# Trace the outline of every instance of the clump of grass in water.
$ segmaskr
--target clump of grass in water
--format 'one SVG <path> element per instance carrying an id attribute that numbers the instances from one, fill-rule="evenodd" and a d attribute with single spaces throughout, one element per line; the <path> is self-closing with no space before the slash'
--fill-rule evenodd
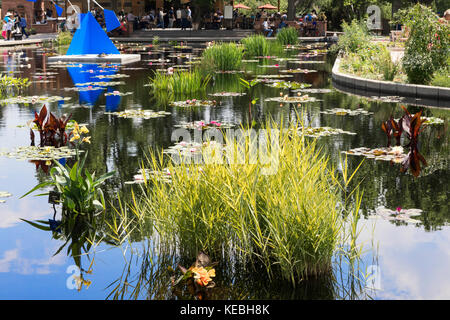
<path id="1" fill-rule="evenodd" d="M 202 65 L 205 71 L 226 71 L 239 70 L 241 66 L 242 62 L 241 61 L 244 55 L 242 46 L 238 45 L 234 43 L 218 43 L 220 44 L 215 44 L 209 47 L 204 50 L 202 56 L 203 58 Z"/>
<path id="2" fill-rule="evenodd" d="M 245 55 L 249 57 L 256 56 L 267 56 L 269 53 L 269 44 L 265 37 L 261 35 L 254 35 L 242 39 L 241 42 L 244 46 L 245 51 Z"/>
<path id="3" fill-rule="evenodd" d="M 349 239 L 343 239 L 344 224 L 349 222 L 342 215 L 345 206 L 337 206 L 341 201 L 340 192 L 348 186 L 353 175 L 349 179 L 346 170 L 344 184 L 339 184 L 335 171 L 330 166 L 327 159 L 316 147 L 315 142 L 307 142 L 304 137 L 288 132 L 295 132 L 297 125 L 291 124 L 288 131 L 281 131 L 278 138 L 273 139 L 267 154 L 276 150 L 274 146 L 279 145 L 278 164 L 275 174 L 264 176 L 261 164 L 243 164 L 237 161 L 226 164 L 208 162 L 200 167 L 191 163 L 174 164 L 152 153 L 147 162 L 146 168 L 159 172 L 167 168 L 171 174 L 171 183 L 164 182 L 156 175 L 148 177 L 142 185 L 142 194 L 138 197 L 133 193 L 131 202 L 116 209 L 120 216 L 126 216 L 127 209 L 140 219 L 151 222 L 163 247 L 170 248 L 184 256 L 194 257 L 198 251 L 203 250 L 216 260 L 220 260 L 221 255 L 233 252 L 234 260 L 255 265 L 263 265 L 269 277 L 284 280 L 295 285 L 300 280 L 312 276 L 329 275 L 332 271 L 332 258 L 338 251 L 343 242 Z M 242 150 L 247 157 L 252 146 L 247 139 L 244 144 L 237 141 L 226 141 L 227 152 Z M 353 208 L 351 217 L 358 217 L 359 201 Z M 275 129 L 268 129 L 264 138 L 269 140 Z M 351 231 L 356 228 L 357 218 L 352 220 Z M 282 124 L 274 128 L 283 128 Z"/>
<path id="4" fill-rule="evenodd" d="M 296 45 L 298 42 L 298 33 L 296 29 L 291 27 L 286 27 L 288 28 L 283 28 L 278 32 L 276 37 L 278 42 L 282 44 L 283 45 Z"/>
<path id="5" fill-rule="evenodd" d="M 59 32 L 56 39 L 55 40 L 58 46 L 65 46 L 70 45 L 70 44 L 72 40 L 72 35 L 70 31 L 61 31 L 63 32 Z"/>
<path id="6" fill-rule="evenodd" d="M 188 94 L 193 93 L 204 90 L 212 77 L 209 74 L 205 76 L 196 69 L 192 71 L 176 71 L 172 74 L 168 74 L 160 72 L 155 72 L 153 77 L 149 79 L 154 91 L 167 91 L 175 93 L 179 93 Z"/>

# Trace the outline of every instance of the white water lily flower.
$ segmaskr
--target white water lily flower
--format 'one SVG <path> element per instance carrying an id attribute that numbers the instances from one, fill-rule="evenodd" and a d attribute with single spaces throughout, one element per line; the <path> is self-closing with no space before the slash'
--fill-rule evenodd
<path id="1" fill-rule="evenodd" d="M 396 146 L 392 148 L 390 152 L 390 153 L 395 155 L 399 155 L 403 154 L 403 147 L 401 146 Z"/>

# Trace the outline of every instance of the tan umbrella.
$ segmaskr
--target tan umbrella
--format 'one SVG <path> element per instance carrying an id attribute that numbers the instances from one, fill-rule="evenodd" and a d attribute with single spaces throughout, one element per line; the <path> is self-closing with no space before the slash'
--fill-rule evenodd
<path id="1" fill-rule="evenodd" d="M 266 5 L 259 6 L 258 9 L 262 9 L 273 10 L 277 10 L 277 7 L 274 6 L 270 4 L 264 4 Z"/>
<path id="2" fill-rule="evenodd" d="M 251 8 L 243 4 L 238 4 L 234 5 L 234 8 L 239 9 L 243 9 L 250 10 Z"/>

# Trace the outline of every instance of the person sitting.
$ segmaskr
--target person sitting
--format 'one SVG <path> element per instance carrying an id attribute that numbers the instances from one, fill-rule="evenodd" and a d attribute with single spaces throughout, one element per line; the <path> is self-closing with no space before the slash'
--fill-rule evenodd
<path id="1" fill-rule="evenodd" d="M 277 33 L 282 29 L 287 27 L 288 26 L 285 21 L 285 19 L 282 19 L 279 24 L 277 29 Z"/>
<path id="2" fill-rule="evenodd" d="M 263 29 L 264 33 L 267 33 L 267 37 L 271 37 L 271 36 L 273 32 L 274 31 L 270 28 L 269 24 L 269 20 L 268 17 L 265 21 L 264 19 L 263 25 Z"/>

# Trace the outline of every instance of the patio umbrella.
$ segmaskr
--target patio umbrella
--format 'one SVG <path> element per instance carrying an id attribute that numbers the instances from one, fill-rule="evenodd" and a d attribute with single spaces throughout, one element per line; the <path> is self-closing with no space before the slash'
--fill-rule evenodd
<path id="1" fill-rule="evenodd" d="M 274 6 L 270 4 L 264 4 L 266 5 L 259 6 L 258 9 L 262 9 L 273 10 L 277 10 L 277 7 Z"/>
<path id="2" fill-rule="evenodd" d="M 237 9 L 243 9 L 250 10 L 251 8 L 243 4 L 238 4 L 234 5 L 234 8 Z"/>

